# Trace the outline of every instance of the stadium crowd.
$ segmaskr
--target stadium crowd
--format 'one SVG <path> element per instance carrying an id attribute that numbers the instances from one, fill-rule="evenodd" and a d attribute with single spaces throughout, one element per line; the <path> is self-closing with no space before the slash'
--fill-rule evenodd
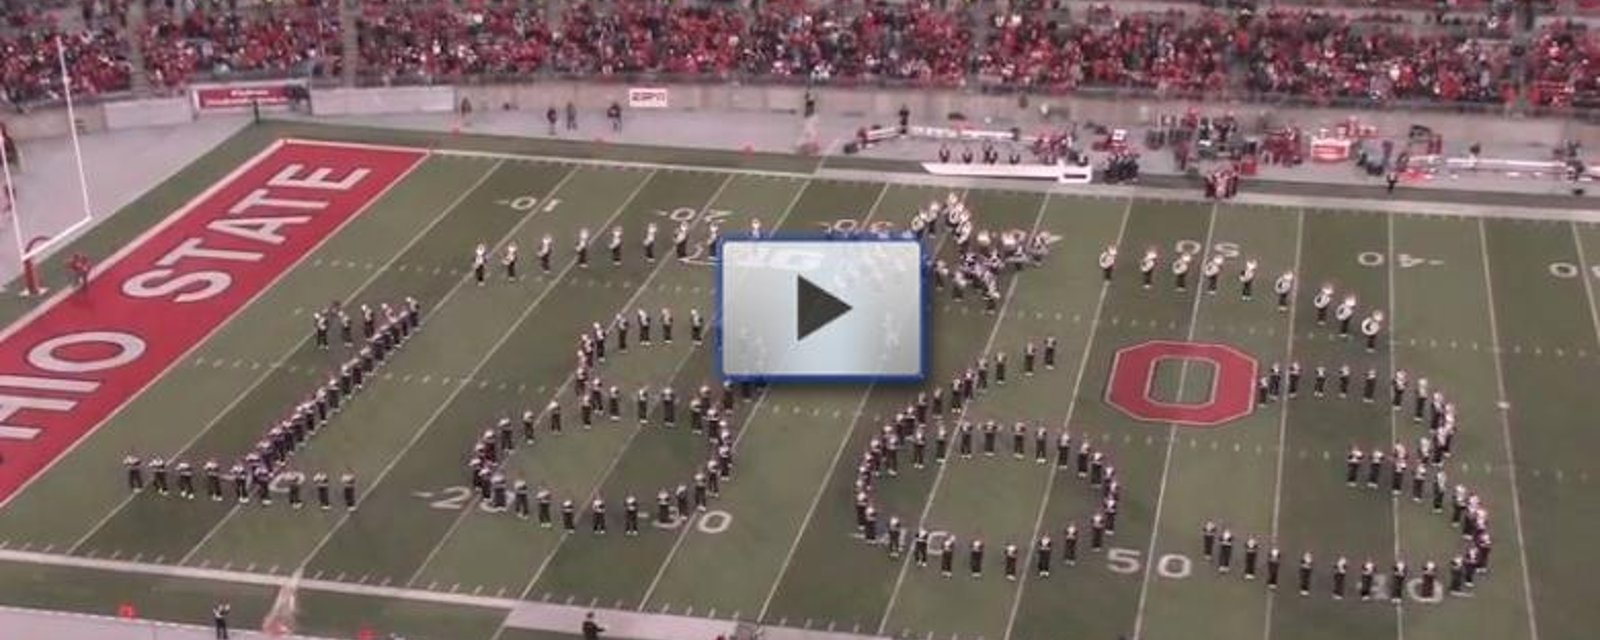
<path id="1" fill-rule="evenodd" d="M 153 85 L 174 87 L 187 84 L 196 73 L 274 72 L 278 74 L 303 74 L 307 64 L 318 66 L 322 73 L 337 74 L 342 55 L 340 21 L 336 8 L 323 8 L 309 4 L 305 6 L 258 12 L 237 12 L 197 9 L 182 15 L 165 8 L 147 8 L 144 27 L 137 35 L 145 60 L 145 68 Z"/>
<path id="2" fill-rule="evenodd" d="M 129 50 L 128 41 L 113 29 L 107 28 L 70 32 L 60 29 L 48 18 L 29 27 L 0 34 L 0 82 L 4 87 L 3 98 L 8 104 L 21 105 L 34 101 L 59 99 L 62 94 L 59 52 L 64 52 L 68 71 L 74 79 L 74 94 L 81 96 L 92 96 L 129 89 L 133 68 L 128 58 Z"/>
<path id="3" fill-rule="evenodd" d="M 59 93 L 53 39 L 65 32 L 69 65 L 85 94 L 113 92 L 130 86 L 132 46 L 137 46 L 151 85 L 179 87 L 202 73 L 256 72 L 335 75 L 348 60 L 366 77 L 405 82 L 432 81 L 465 75 L 673 73 L 715 78 L 760 77 L 836 82 L 904 81 L 927 86 L 961 86 L 973 79 L 989 87 L 1051 91 L 1091 88 L 1153 90 L 1191 94 L 1267 94 L 1317 100 L 1340 99 L 1499 103 L 1521 98 L 1536 106 L 1600 105 L 1600 37 L 1586 27 L 1584 12 L 1600 13 L 1600 0 L 1576 0 L 1568 6 L 1580 17 L 1540 24 L 1526 47 L 1514 45 L 1510 5 L 1482 0 L 1385 0 L 1225 11 L 1189 3 L 1121 10 L 1109 4 L 1077 5 L 1068 13 L 1041 2 L 1018 2 L 1007 12 L 985 2 L 952 11 L 922 3 L 818 5 L 797 0 L 774 0 L 749 7 L 622 0 L 548 7 L 535 3 L 488 0 L 409 2 L 367 0 L 348 21 L 335 0 L 254 3 L 202 0 L 178 3 L 148 0 L 137 26 L 129 24 L 129 0 L 89 0 L 79 22 L 68 12 L 27 8 L 6 11 L 0 42 L 7 99 L 15 103 L 52 98 Z M 347 58 L 342 45 L 348 23 L 355 26 L 358 51 Z M 1554 0 L 1534 0 L 1537 11 L 1552 11 Z"/>

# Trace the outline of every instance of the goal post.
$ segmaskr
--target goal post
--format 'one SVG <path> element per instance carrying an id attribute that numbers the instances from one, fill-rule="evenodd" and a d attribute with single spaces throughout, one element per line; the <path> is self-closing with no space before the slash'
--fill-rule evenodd
<path id="1" fill-rule="evenodd" d="M 37 270 L 37 263 L 57 247 L 94 222 L 73 95 L 72 77 L 67 66 L 65 47 L 61 35 L 55 41 L 67 120 L 67 126 L 74 160 L 82 213 L 63 228 L 27 230 L 23 225 L 22 204 L 17 197 L 12 167 L 13 161 L 7 148 L 12 141 L 0 139 L 0 169 L 3 169 L 5 210 L 1 212 L 12 229 L 12 234 L 25 286 L 22 295 L 36 296 L 45 292 Z M 39 219 L 59 219 L 55 216 L 43 216 Z"/>

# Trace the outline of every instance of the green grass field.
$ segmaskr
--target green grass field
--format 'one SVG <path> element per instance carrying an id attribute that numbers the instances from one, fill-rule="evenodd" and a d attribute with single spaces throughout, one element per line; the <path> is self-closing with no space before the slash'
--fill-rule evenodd
<path id="1" fill-rule="evenodd" d="M 282 577 L 302 567 L 306 578 L 350 589 L 302 588 L 300 630 L 347 638 L 362 629 L 403 632 L 409 638 L 549 638 L 550 632 L 505 627 L 506 604 L 516 599 L 763 622 L 767 625 L 914 638 L 1233 638 L 1580 639 L 1600 625 L 1582 580 L 1600 573 L 1600 558 L 1585 549 L 1600 531 L 1590 472 L 1600 433 L 1585 424 L 1600 408 L 1590 377 L 1600 372 L 1600 324 L 1586 248 L 1600 243 L 1600 227 L 1586 223 L 1517 220 L 1367 212 L 997 190 L 966 192 L 981 228 L 1046 230 L 1061 238 L 1045 266 L 1016 276 L 1000 315 L 938 295 L 932 310 L 932 385 L 984 353 L 1010 353 L 1013 381 L 978 398 L 966 417 L 1068 428 L 1113 457 L 1125 488 L 1116 533 L 1102 553 L 1081 549 L 1077 566 L 1008 583 L 999 573 L 998 548 L 1086 522 L 1096 503 L 1081 479 L 1005 455 L 906 471 L 880 485 L 882 511 L 960 537 L 983 536 L 991 548 L 984 578 L 944 578 L 853 540 L 852 472 L 868 438 L 922 386 L 775 386 L 737 411 L 739 473 L 708 514 L 688 525 L 634 537 L 569 535 L 481 509 L 465 497 L 463 460 L 477 434 L 496 420 L 559 398 L 575 416 L 568 384 L 575 333 L 624 310 L 672 308 L 685 334 L 689 308 L 711 311 L 711 268 L 630 256 L 624 265 L 567 266 L 577 228 L 627 227 L 630 241 L 652 220 L 670 237 L 671 219 L 722 217 L 724 230 L 744 230 L 752 217 L 787 231 L 905 222 L 913 210 L 950 189 L 814 178 L 811 165 L 731 154 L 703 167 L 692 156 L 644 155 L 658 167 L 438 152 L 0 511 L 0 574 L 0 603 L 105 613 L 133 601 L 147 617 L 200 622 L 214 598 L 231 598 L 239 620 L 257 620 L 272 602 L 274 587 L 167 567 Z M 1460 436 L 1447 472 L 1483 497 L 1493 515 L 1493 569 L 1468 596 L 1397 605 L 1331 600 L 1326 589 L 1332 558 L 1447 562 L 1460 543 L 1445 518 L 1409 501 L 1343 485 L 1344 451 L 1413 441 L 1426 430 L 1384 405 L 1301 394 L 1214 429 L 1137 421 L 1103 400 L 1114 352 L 1154 338 L 1230 344 L 1259 360 L 1423 375 L 1460 406 Z M 124 490 L 120 459 L 131 450 L 193 460 L 235 457 L 341 357 L 310 346 L 308 313 L 331 299 L 376 303 L 411 295 L 426 303 L 426 327 L 292 464 L 303 470 L 353 470 L 363 481 L 362 509 L 354 514 L 132 496 Z M 569 497 L 637 495 L 648 508 L 657 489 L 685 481 L 704 445 L 685 429 L 640 428 L 631 418 L 545 439 L 511 458 L 513 473 Z M 1145 246 L 1232 251 L 1262 262 L 1255 301 L 1240 300 L 1230 276 L 1218 296 L 1175 292 L 1165 274 L 1144 291 L 1131 265 Z M 266 124 L 224 145 L 82 242 L 107 248 L 168 212 L 277 135 L 308 132 Z M 616 356 L 599 373 L 619 387 L 712 384 L 712 352 L 682 339 Z M 1200 525 L 1210 519 L 1284 548 L 1285 589 L 1219 573 L 1200 556 Z M 1313 321 L 1309 296 L 1325 279 L 1390 312 L 1392 332 L 1372 355 Z M 471 287 L 466 269 L 473 244 L 517 242 L 528 256 L 546 232 L 558 237 L 558 267 L 549 275 Z M 1209 369 L 1170 363 L 1155 368 L 1152 397 L 1199 403 L 1211 390 Z M 1020 377 L 1022 345 L 1050 335 L 1060 338 L 1059 367 Z M 1280 313 L 1270 298 L 1271 277 L 1293 269 L 1303 282 L 1292 313 Z M 1313 596 L 1294 592 L 1292 562 L 1308 549 L 1318 556 Z M 1107 243 L 1124 247 L 1120 277 L 1103 287 L 1094 258 Z M 318 136 L 416 144 L 415 135 L 317 129 Z M 515 151 L 504 142 L 459 138 L 450 147 Z M 105 564 L 48 561 L 62 555 Z"/>

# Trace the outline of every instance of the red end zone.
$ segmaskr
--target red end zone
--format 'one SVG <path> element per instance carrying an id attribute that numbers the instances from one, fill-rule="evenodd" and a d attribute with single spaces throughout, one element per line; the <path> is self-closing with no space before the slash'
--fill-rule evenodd
<path id="1" fill-rule="evenodd" d="M 426 155 L 425 151 L 280 141 L 101 266 L 86 290 L 59 295 L 0 334 L 0 504 L 6 500 L 267 287 L 401 178 Z"/>

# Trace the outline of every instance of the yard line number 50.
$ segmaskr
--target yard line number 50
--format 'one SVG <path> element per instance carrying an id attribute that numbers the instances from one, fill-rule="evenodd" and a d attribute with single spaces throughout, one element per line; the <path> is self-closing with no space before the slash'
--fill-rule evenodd
<path id="1" fill-rule="evenodd" d="M 1143 554 L 1140 550 L 1108 546 L 1106 553 L 1107 568 L 1116 573 L 1126 575 L 1139 575 L 1143 569 Z M 1183 554 L 1167 553 L 1158 558 L 1154 567 L 1156 575 L 1168 579 L 1185 579 L 1192 575 L 1193 563 L 1189 557 Z M 1443 590 L 1436 588 L 1433 597 L 1422 596 L 1422 577 L 1411 577 L 1406 584 L 1406 594 L 1414 601 L 1426 603 L 1437 603 L 1443 600 Z M 1390 576 L 1383 571 L 1373 575 L 1373 588 L 1376 593 L 1386 593 Z M 1298 559 L 1292 563 L 1286 562 L 1281 577 L 1287 581 L 1298 580 Z"/>

